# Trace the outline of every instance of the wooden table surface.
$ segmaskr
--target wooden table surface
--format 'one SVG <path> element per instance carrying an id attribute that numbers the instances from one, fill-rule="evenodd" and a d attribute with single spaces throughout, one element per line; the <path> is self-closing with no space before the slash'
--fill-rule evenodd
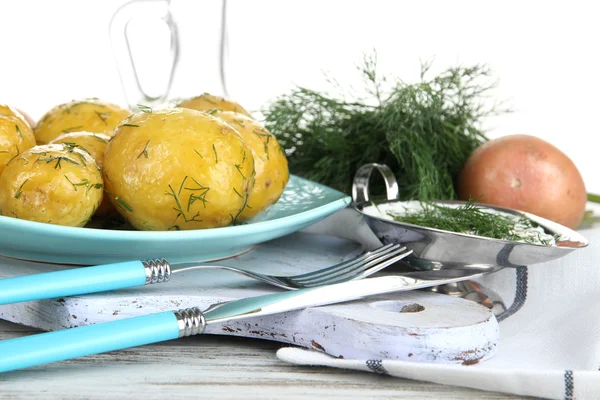
<path id="1" fill-rule="evenodd" d="M 364 372 L 322 367 L 308 367 L 292 365 L 278 360 L 275 353 L 283 344 L 264 340 L 206 335 L 199 337 L 192 337 L 37 367 L 0 374 L 0 399 L 28 399 L 37 398 L 50 399 L 77 398 L 112 399 L 129 398 L 158 399 L 211 398 L 277 398 L 371 398 L 466 399 L 516 399 L 521 397 L 401 379 Z M 0 320 L 0 340 L 36 333 L 33 329 Z"/>

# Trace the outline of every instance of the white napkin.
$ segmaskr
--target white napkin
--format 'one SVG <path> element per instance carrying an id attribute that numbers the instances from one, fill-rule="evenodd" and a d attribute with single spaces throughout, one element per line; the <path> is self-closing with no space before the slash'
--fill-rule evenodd
<path id="1" fill-rule="evenodd" d="M 590 241 L 590 245 L 558 260 L 517 269 L 505 269 L 478 281 L 497 293 L 507 306 L 507 311 L 496 316 L 500 323 L 500 340 L 496 355 L 475 365 L 447 365 L 389 360 L 364 360 L 338 359 L 315 351 L 296 348 L 282 348 L 276 354 L 281 360 L 299 365 L 317 365 L 360 370 L 406 378 L 485 390 L 555 399 L 600 399 L 600 229 L 580 231 Z M 346 209 L 311 229 L 332 234 L 337 233 L 370 243 L 373 239 L 365 231 L 365 226 Z M 348 233 L 353 223 L 356 234 Z M 343 226 L 341 233 L 336 226 Z"/>

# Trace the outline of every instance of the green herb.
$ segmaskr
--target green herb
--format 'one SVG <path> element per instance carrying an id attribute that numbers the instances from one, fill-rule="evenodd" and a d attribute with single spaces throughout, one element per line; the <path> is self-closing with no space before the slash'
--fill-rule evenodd
<path id="1" fill-rule="evenodd" d="M 240 164 L 236 164 L 235 166 L 238 171 L 244 180 L 246 179 L 246 178 L 241 169 L 241 165 Z"/>
<path id="2" fill-rule="evenodd" d="M 403 215 L 391 212 L 386 213 L 391 217 L 399 222 L 448 231 L 505 240 L 548 244 L 546 239 L 539 237 L 533 238 L 518 233 L 526 229 L 540 227 L 529 219 L 524 217 L 520 218 L 496 213 L 484 211 L 470 199 L 465 205 L 454 207 L 440 205 L 430 202 L 421 202 L 422 211 L 407 212 Z"/>
<path id="3" fill-rule="evenodd" d="M 240 198 L 244 198 L 236 189 L 234 186 L 233 190 Z"/>
<path id="4" fill-rule="evenodd" d="M 202 222 L 202 219 L 197 219 L 201 214 L 198 212 L 190 218 L 184 211 L 181 203 L 180 196 L 181 192 L 184 187 L 184 184 L 188 177 L 186 176 L 182 181 L 178 192 L 175 192 L 171 185 L 168 185 L 169 191 L 166 191 L 165 194 L 173 197 L 177 206 L 172 208 L 177 212 L 177 214 L 169 229 L 175 228 L 177 231 L 181 228 L 177 225 L 175 225 L 176 221 L 182 216 L 185 222 Z M 190 203 L 188 201 L 188 212 Z M 195 189 L 189 189 L 192 190 L 197 190 Z"/>
<path id="5" fill-rule="evenodd" d="M 153 111 L 151 107 L 145 105 L 137 104 L 137 106 L 140 110 L 141 112 L 148 113 L 152 113 L 152 111 Z"/>
<path id="6" fill-rule="evenodd" d="M 89 185 L 89 180 L 85 179 L 85 180 L 77 184 L 75 184 L 71 181 L 67 175 L 64 175 L 64 176 L 67 180 L 74 188 L 75 191 L 77 191 L 77 186 L 80 186 Z"/>
<path id="7" fill-rule="evenodd" d="M 82 165 L 75 161 L 67 157 L 61 156 L 50 156 L 48 157 L 40 157 L 35 161 L 38 162 L 44 162 L 49 163 L 55 161 L 56 161 L 56 165 L 55 165 L 54 169 L 62 169 L 61 162 L 62 161 L 68 162 L 78 166 L 82 166 Z"/>
<path id="8" fill-rule="evenodd" d="M 119 197 L 115 197 L 115 199 L 119 205 L 121 207 L 127 211 L 132 212 L 133 210 L 131 206 L 127 204 L 124 200 Z"/>
<path id="9" fill-rule="evenodd" d="M 264 132 L 264 130 L 259 130 L 255 129 L 254 131 L 253 129 L 253 133 L 260 137 L 263 141 L 264 151 L 268 160 L 270 160 L 268 148 L 269 140 L 272 135 L 268 133 Z"/>
<path id="10" fill-rule="evenodd" d="M 214 152 L 215 158 L 215 163 L 218 163 L 218 158 L 216 148 L 214 144 L 212 146 Z"/>
<path id="11" fill-rule="evenodd" d="M 140 154 L 138 155 L 137 159 L 139 159 L 143 154 L 145 158 L 148 159 L 148 154 L 147 150 L 150 140 L 148 140 L 144 148 Z"/>
<path id="12" fill-rule="evenodd" d="M 25 184 L 29 179 L 26 179 L 21 185 L 16 193 L 14 197 L 17 199 L 19 199 L 22 193 L 22 188 L 23 188 Z"/>
<path id="13" fill-rule="evenodd" d="M 194 148 L 194 152 L 203 159 L 204 157 L 195 149 Z"/>
<path id="14" fill-rule="evenodd" d="M 264 109 L 265 127 L 276 136 L 288 155 L 290 172 L 350 193 L 355 171 L 364 164 L 376 162 L 388 165 L 394 172 L 398 180 L 401 198 L 426 200 L 455 198 L 454 182 L 464 162 L 476 147 L 487 140 L 479 125 L 483 117 L 503 111 L 494 106 L 484 107 L 483 98 L 494 85 L 486 83 L 491 73 L 483 66 L 451 68 L 432 78 L 428 78 L 429 64 L 422 64 L 420 81 L 413 84 L 378 76 L 375 56 L 366 56 L 359 70 L 364 79 L 367 98 L 351 101 L 345 100 L 345 93 L 335 96 L 300 87 L 278 98 Z"/>
<path id="15" fill-rule="evenodd" d="M 191 178 L 197 187 L 184 187 L 184 189 L 190 191 L 195 192 L 199 192 L 199 194 L 193 193 L 190 194 L 188 201 L 187 211 L 189 212 L 192 204 L 197 200 L 201 200 L 205 209 L 207 201 L 206 196 L 210 189 L 210 187 L 204 186 L 198 182 L 193 178 Z"/>
<path id="16" fill-rule="evenodd" d="M 106 124 L 107 126 L 107 119 L 111 114 L 111 112 L 107 112 L 101 113 L 97 111 L 94 111 L 97 116 L 101 119 L 105 126 Z"/>
<path id="17" fill-rule="evenodd" d="M 108 143 L 109 140 L 103 138 L 95 134 L 93 134 L 93 137 L 100 141 L 100 142 L 104 143 Z"/>
<path id="18" fill-rule="evenodd" d="M 84 127 L 82 126 L 77 126 L 68 128 L 62 130 L 62 133 L 70 133 L 78 131 L 82 129 Z"/>
<path id="19" fill-rule="evenodd" d="M 23 135 L 18 125 L 16 123 L 15 125 L 16 131 L 20 136 L 20 137 L 23 142 L 24 138 Z"/>
<path id="20" fill-rule="evenodd" d="M 124 124 L 120 125 L 122 126 L 129 127 L 139 127 L 139 125 L 126 123 Z"/>
<path id="21" fill-rule="evenodd" d="M 88 179 L 84 179 L 78 183 L 73 183 L 67 175 L 63 175 L 72 186 L 73 186 L 75 191 L 77 191 L 77 187 L 79 186 L 83 186 L 87 188 L 86 192 L 89 192 L 92 188 L 99 189 L 103 188 L 103 184 L 102 183 L 98 183 L 92 184 L 91 183 Z"/>

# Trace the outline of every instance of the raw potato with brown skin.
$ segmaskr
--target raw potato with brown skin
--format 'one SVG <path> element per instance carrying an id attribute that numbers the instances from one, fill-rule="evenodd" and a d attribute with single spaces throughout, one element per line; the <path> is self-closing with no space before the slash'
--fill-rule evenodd
<path id="1" fill-rule="evenodd" d="M 239 113 L 251 118 L 250 113 L 244 109 L 241 105 L 231 100 L 226 99 L 222 97 L 216 96 L 206 93 L 201 95 L 184 101 L 179 104 L 178 107 L 188 108 L 200 111 L 218 110 L 225 111 L 231 111 Z"/>
<path id="2" fill-rule="evenodd" d="M 101 202 L 103 195 L 103 185 L 100 170 L 90 155 L 82 150 L 58 144 L 33 147 L 14 158 L 6 167 L 0 178 L 0 208 L 2 215 L 22 219 L 60 225 L 80 227 L 87 223 Z"/>
<path id="3" fill-rule="evenodd" d="M 123 120 L 131 114 L 131 112 L 117 105 L 93 98 L 79 101 L 74 101 L 56 106 L 47 112 L 40 120 L 34 130 L 34 133 L 38 144 L 46 144 L 62 134 L 77 131 L 85 131 L 97 133 L 101 133 L 111 136 L 115 127 Z"/>
<path id="4" fill-rule="evenodd" d="M 255 182 L 248 204 L 240 216 L 241 221 L 250 219 L 277 201 L 283 192 L 289 179 L 288 163 L 284 151 L 274 135 L 261 125 L 252 119 L 241 114 L 229 111 L 216 111 L 211 114 L 226 122 L 239 132 L 252 151 L 256 173 Z"/>
<path id="5" fill-rule="evenodd" d="M 475 150 L 465 164 L 459 176 L 457 187 L 458 197 L 463 200 L 474 199 L 478 202 L 521 210 L 553 221 L 573 229 L 577 228 L 584 216 L 587 199 L 587 193 L 583 179 L 574 162 L 558 149 L 546 141 L 530 135 L 510 135 L 486 142 Z"/>
<path id="6" fill-rule="evenodd" d="M 35 146 L 35 138 L 33 133 L 26 121 L 15 115 L 0 115 L 0 175 L 9 161 L 19 154 Z"/>
<path id="7" fill-rule="evenodd" d="M 68 147 L 77 147 L 89 153 L 96 162 L 99 168 L 102 170 L 104 159 L 104 154 L 110 137 L 104 134 L 88 132 L 74 132 L 64 134 L 51 141 L 50 143 L 58 143 L 66 145 Z M 95 215 L 98 216 L 117 215 L 118 213 L 110 201 L 109 196 L 104 196 L 103 201 L 96 211 Z"/>
<path id="8" fill-rule="evenodd" d="M 118 211 L 138 230 L 184 230 L 223 227 L 235 223 L 247 204 L 254 182 L 254 162 L 251 150 L 236 131 L 224 122 L 204 112 L 181 108 L 138 113 L 125 120 L 116 130 L 106 149 L 103 172 L 106 190 Z"/>

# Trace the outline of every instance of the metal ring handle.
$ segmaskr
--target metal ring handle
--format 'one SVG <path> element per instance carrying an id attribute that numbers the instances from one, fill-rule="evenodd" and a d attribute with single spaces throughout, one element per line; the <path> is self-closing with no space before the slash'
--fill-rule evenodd
<path id="1" fill-rule="evenodd" d="M 399 199 L 399 191 L 396 179 L 392 171 L 386 164 L 369 163 L 360 167 L 355 174 L 352 189 L 352 196 L 354 204 L 369 202 L 369 181 L 373 170 L 375 169 L 379 171 L 385 181 L 387 200 L 393 201 Z"/>

